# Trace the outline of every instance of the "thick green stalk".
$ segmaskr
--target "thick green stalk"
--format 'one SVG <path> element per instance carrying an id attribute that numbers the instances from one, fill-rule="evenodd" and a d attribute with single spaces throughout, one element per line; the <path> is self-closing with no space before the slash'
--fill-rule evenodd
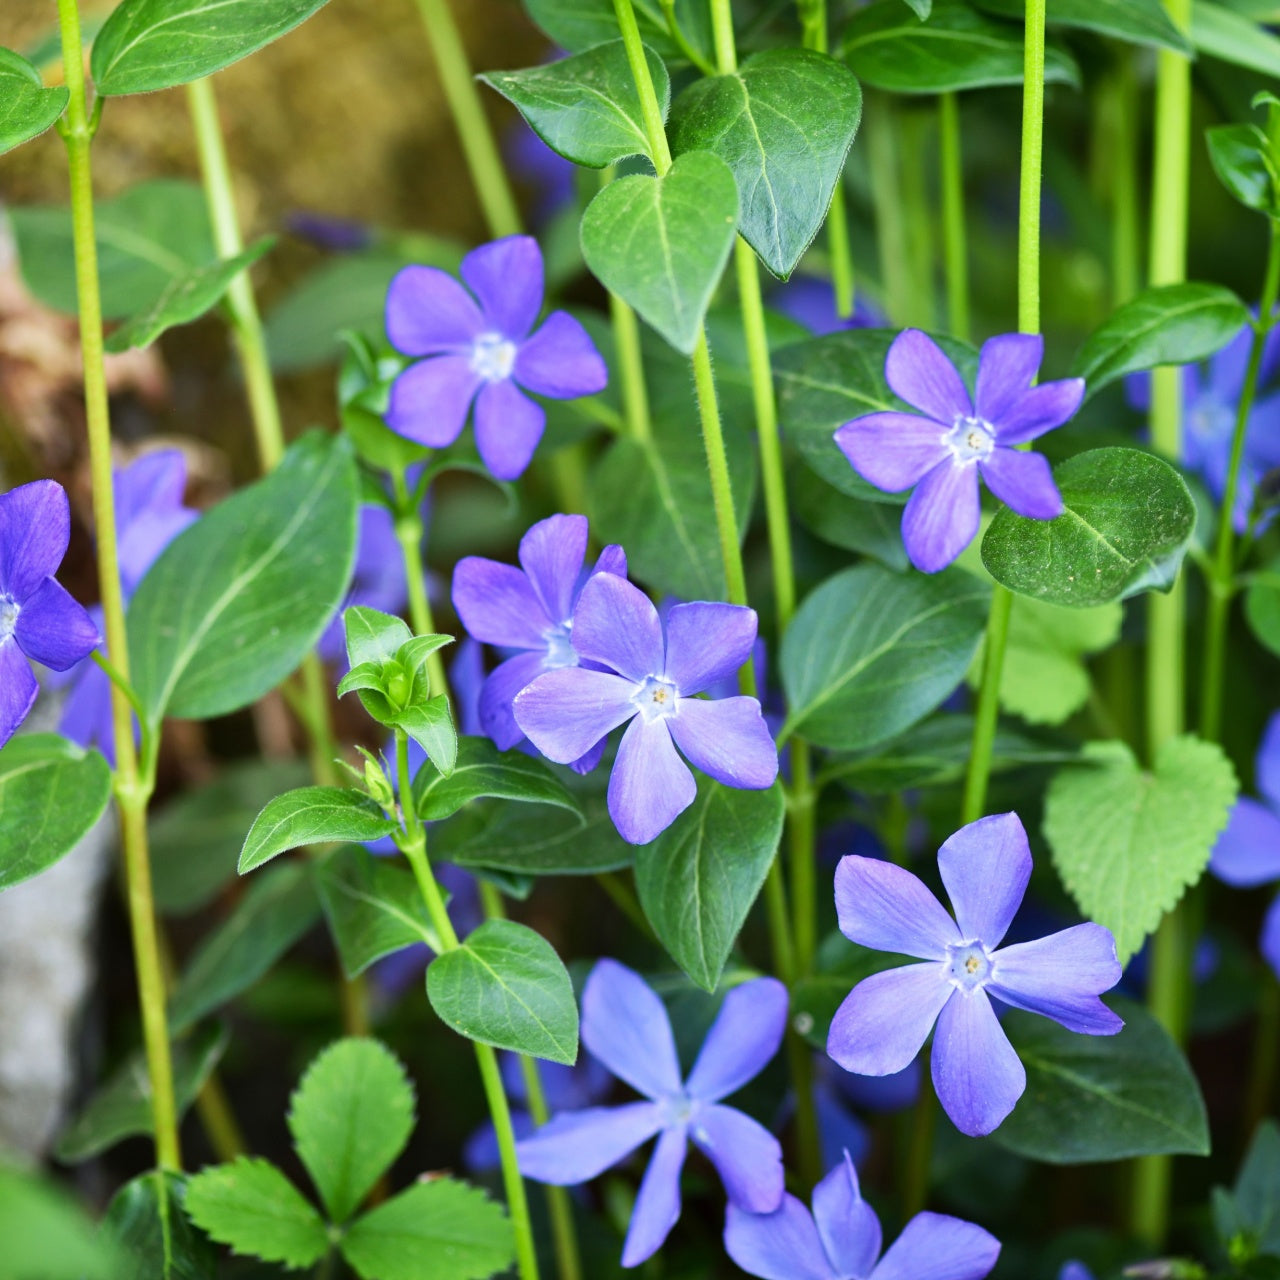
<path id="1" fill-rule="evenodd" d="M 90 152 L 93 131 L 88 108 L 79 12 L 76 0 L 57 0 L 69 103 L 60 128 L 68 155 L 74 251 L 99 579 L 108 659 L 121 681 L 129 681 L 129 662 L 123 593 L 120 578 L 113 484 L 109 404 L 104 364 L 103 336 Z M 126 889 L 149 1078 L 157 1163 L 162 1169 L 179 1170 L 181 1161 L 170 1043 L 166 1018 L 164 981 L 148 856 L 146 810 L 153 788 L 153 769 L 140 770 L 134 740 L 131 701 L 113 681 L 112 712 L 117 765 L 113 782 L 120 810 Z"/>
<path id="2" fill-rule="evenodd" d="M 865 135 L 882 287 L 888 319 L 894 327 L 907 324 L 912 314 L 912 277 L 907 246 L 898 160 L 900 141 L 896 109 L 892 99 L 886 95 L 875 95 L 865 112 Z"/>
<path id="3" fill-rule="evenodd" d="M 898 215 L 903 224 L 906 253 L 905 267 L 910 283 L 907 298 L 907 324 L 928 330 L 935 325 L 935 254 L 933 211 L 926 181 L 925 154 L 931 120 L 924 111 L 908 107 L 900 114 L 899 123 L 902 204 Z"/>
<path id="4" fill-rule="evenodd" d="M 1139 286 L 1139 208 L 1137 175 L 1139 90 L 1136 51 L 1124 48 L 1115 78 L 1112 100 L 1111 126 L 1114 148 L 1110 170 L 1113 176 L 1112 197 L 1112 300 L 1116 307 L 1137 294 Z"/>
<path id="5" fill-rule="evenodd" d="M 967 234 L 965 214 L 960 122 L 958 100 L 955 93 L 945 93 L 939 96 L 940 168 L 944 233 L 944 252 L 948 306 L 948 325 L 952 336 L 968 342 L 970 334 L 970 318 Z"/>

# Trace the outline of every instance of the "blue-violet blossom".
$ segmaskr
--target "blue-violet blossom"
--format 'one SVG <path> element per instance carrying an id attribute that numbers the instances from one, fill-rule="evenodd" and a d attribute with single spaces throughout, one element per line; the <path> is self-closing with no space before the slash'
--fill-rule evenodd
<path id="1" fill-rule="evenodd" d="M 476 444 L 483 462 L 498 480 L 515 480 L 525 471 L 543 434 L 546 412 L 520 388 L 554 399 L 570 399 L 601 392 L 607 383 L 607 366 L 583 326 L 566 312 L 554 311 L 536 331 L 531 332 L 542 306 L 544 287 L 542 254 L 534 238 L 517 234 L 479 247 L 464 257 L 460 269 L 467 289 L 442 269 L 415 265 L 404 268 L 392 281 L 387 295 L 385 321 L 389 342 L 404 355 L 422 358 L 403 371 L 392 385 L 386 422 L 391 429 L 428 447 L 443 448 L 459 437 L 474 400 Z"/>
<path id="2" fill-rule="evenodd" d="M 1122 976 L 1112 933 L 1096 923 L 1083 923 L 1039 939 L 998 949 L 1023 899 L 1033 865 L 1025 831 L 1016 813 L 981 818 L 955 832 L 938 850 L 938 868 L 955 912 L 954 920 L 917 876 L 894 864 L 855 855 L 844 857 L 835 872 L 835 895 L 840 931 L 863 947 L 919 957 L 926 962 L 882 971 L 857 984 L 838 1010 L 829 1029 L 828 1052 L 846 1071 L 875 1076 L 901 1071 L 918 1053 L 936 1022 L 930 1069 L 938 1098 L 957 1128 L 972 1137 L 990 1133 L 1007 1117 L 1026 1088 L 1025 1070 L 996 1017 L 990 998 L 1054 1019 L 1072 1031 L 1098 1035 L 1116 1034 L 1124 1022 L 1097 998 Z"/>
<path id="3" fill-rule="evenodd" d="M 891 390 L 918 412 L 883 411 L 861 416 L 837 428 L 834 440 L 858 474 L 877 488 L 895 493 L 916 486 L 903 512 L 902 531 L 907 556 L 918 569 L 931 574 L 951 564 L 974 538 L 980 524 L 979 475 L 998 499 L 1024 517 L 1047 520 L 1062 514 L 1063 504 L 1045 457 L 1015 448 L 1068 421 L 1078 409 L 1086 387 L 1082 379 L 1068 379 L 1032 386 L 1043 356 L 1043 339 L 1036 335 L 1010 334 L 992 338 L 982 345 L 973 399 L 955 366 L 929 336 L 910 328 L 898 335 L 888 351 L 884 374 Z"/>
<path id="4" fill-rule="evenodd" d="M 729 991 L 688 1078 L 682 1081 L 672 1028 L 662 1001 L 635 972 L 607 958 L 594 967 L 583 992 L 581 1042 L 608 1070 L 642 1094 L 646 1101 L 560 1113 L 516 1148 L 522 1173 L 534 1180 L 569 1186 L 594 1178 L 657 1134 L 658 1140 L 637 1197 L 622 1257 L 623 1266 L 636 1266 L 660 1249 L 681 1213 L 680 1176 L 690 1140 L 711 1159 L 732 1202 L 753 1213 L 770 1213 L 780 1205 L 784 1186 L 781 1148 L 776 1138 L 752 1118 L 720 1102 L 752 1080 L 777 1053 L 786 1025 L 788 998 L 785 986 L 770 977 L 749 981 Z"/>

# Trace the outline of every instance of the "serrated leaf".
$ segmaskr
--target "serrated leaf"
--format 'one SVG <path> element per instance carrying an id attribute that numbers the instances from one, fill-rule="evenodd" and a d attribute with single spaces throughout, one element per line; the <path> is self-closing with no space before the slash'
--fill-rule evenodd
<path id="1" fill-rule="evenodd" d="M 1126 962 L 1182 896 L 1204 873 L 1217 836 L 1225 827 L 1239 788 L 1234 769 L 1219 747 L 1188 735 L 1167 740 L 1157 751 L 1153 772 L 1144 772 L 1128 746 L 1115 740 L 1087 743 L 1079 765 L 1068 766 L 1054 777 L 1047 794 L 1043 829 L 1061 879 L 1084 915 L 1112 930 L 1121 962 Z"/>
<path id="2" fill-rule="evenodd" d="M 578 1048 L 578 1011 L 569 974 L 552 946 L 532 929 L 508 920 L 488 920 L 471 933 L 462 945 L 437 957 L 428 970 L 427 989 L 430 1002 L 442 1021 L 467 1038 L 520 1053 L 570 1065 L 576 1061 Z"/>
<path id="3" fill-rule="evenodd" d="M 447 778 L 430 761 L 420 769 L 412 785 L 419 818 L 432 822 L 449 818 L 474 800 L 485 798 L 553 806 L 581 816 L 582 808 L 557 777 L 541 760 L 516 750 L 500 752 L 487 737 L 464 736 L 459 739 L 456 765 Z"/>
<path id="4" fill-rule="evenodd" d="M 329 786 L 314 786 L 297 789 L 273 798 L 257 816 L 245 839 L 237 868 L 240 874 L 246 874 L 285 851 L 314 844 L 373 841 L 398 829 L 398 823 L 387 817 L 380 805 L 368 796 L 355 790 Z"/>
<path id="5" fill-rule="evenodd" d="M 112 1199 L 102 1223 L 102 1234 L 108 1246 L 118 1248 L 124 1259 L 118 1276 L 130 1280 L 215 1280 L 218 1268 L 217 1252 L 211 1241 L 191 1223 L 184 1210 L 187 1181 L 183 1176 L 158 1170 L 140 1175 L 124 1185 Z"/>
<path id="6" fill-rule="evenodd" d="M 405 1147 L 414 1125 L 414 1093 L 403 1067 L 393 1053 L 377 1040 L 349 1038 L 333 1043 L 312 1061 L 293 1096 L 287 1122 L 298 1152 L 333 1222 L 346 1222 Z"/>
<path id="7" fill-rule="evenodd" d="M 1109 37 L 1139 44 L 1168 48 L 1188 55 L 1194 52 L 1191 43 L 1172 20 L 1160 0 L 1048 0 L 1046 17 L 1049 26 L 1063 26 L 1090 30 Z M 978 7 L 988 12 L 1021 21 L 1025 11 L 1025 0 L 976 0 Z"/>
<path id="8" fill-rule="evenodd" d="M 277 1167 L 265 1159 L 242 1156 L 229 1163 L 203 1170 L 189 1179 L 186 1200 L 187 1214 L 213 1239 L 231 1248 L 234 1253 L 300 1268 L 316 1264 L 330 1248 L 327 1226 L 313 1207 Z"/>
<path id="9" fill-rule="evenodd" d="M 65 87 L 45 87 L 37 68 L 18 54 L 0 46 L 0 155 L 42 134 L 58 120 L 67 104 L 69 93 Z"/>
<path id="10" fill-rule="evenodd" d="M 1222 5 L 1196 0 L 1192 8 L 1190 40 L 1198 53 L 1274 78 L 1280 76 L 1280 39 L 1246 16 Z"/>

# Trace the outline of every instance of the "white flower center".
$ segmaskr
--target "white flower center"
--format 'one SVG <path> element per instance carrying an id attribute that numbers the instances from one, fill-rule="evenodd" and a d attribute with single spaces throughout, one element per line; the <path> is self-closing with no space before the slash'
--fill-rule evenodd
<path id="1" fill-rule="evenodd" d="M 956 462 L 966 464 L 983 461 L 991 455 L 995 447 L 995 433 L 990 424 L 981 418 L 958 415 L 950 431 L 944 434 L 943 441 L 951 451 Z"/>
<path id="2" fill-rule="evenodd" d="M 7 596 L 0 596 L 0 644 L 10 639 L 14 633 L 20 609 L 16 601 Z"/>
<path id="3" fill-rule="evenodd" d="M 578 666 L 578 658 L 571 641 L 571 623 L 564 623 L 543 633 L 546 644 L 546 654 L 543 665 L 548 669 L 555 669 Z"/>
<path id="4" fill-rule="evenodd" d="M 636 687 L 630 699 L 647 722 L 675 715 L 679 692 L 674 684 L 651 675 Z"/>
<path id="5" fill-rule="evenodd" d="M 985 985 L 992 975 L 992 956 L 981 941 L 974 940 L 966 943 L 949 945 L 945 962 L 947 979 L 963 994 Z"/>
<path id="6" fill-rule="evenodd" d="M 497 332 L 485 332 L 474 338 L 470 363 L 472 370 L 487 382 L 495 382 L 505 380 L 511 376 L 517 353 L 517 346 Z"/>

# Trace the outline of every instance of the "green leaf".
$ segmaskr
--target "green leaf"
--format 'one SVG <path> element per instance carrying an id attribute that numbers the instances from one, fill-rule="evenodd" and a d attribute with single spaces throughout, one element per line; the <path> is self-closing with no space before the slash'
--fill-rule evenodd
<path id="1" fill-rule="evenodd" d="M 452 774 L 457 758 L 458 739 L 447 694 L 442 694 L 425 703 L 408 707 L 391 718 L 387 723 L 405 732 L 417 742 L 440 772 L 446 777 Z"/>
<path id="2" fill-rule="evenodd" d="M 292 672 L 309 652 L 341 602 L 350 580 L 355 547 L 359 487 L 349 444 L 339 438 L 312 432 L 293 444 L 274 473 L 233 495 L 179 535 L 152 566 L 131 601 L 128 617 L 133 682 L 152 722 L 163 717 L 206 718 L 227 713 L 254 702 Z"/>
<path id="3" fill-rule="evenodd" d="M 100 30 L 93 44 L 90 68 L 98 92 L 108 96 L 149 92 L 188 83 L 217 71 L 254 52 L 295 28 L 324 5 L 325 0 L 121 0 Z"/>
<path id="4" fill-rule="evenodd" d="M 275 237 L 263 237 L 237 256 L 187 270 L 184 274 L 172 276 L 163 290 L 145 310 L 127 321 L 107 338 L 105 347 L 108 352 L 117 353 L 133 348 L 150 346 L 167 329 L 189 323 L 203 316 L 221 301 L 235 277 L 262 258 L 276 244 Z"/>
<path id="5" fill-rule="evenodd" d="M 349 1038 L 333 1043 L 312 1061 L 293 1096 L 287 1122 L 299 1156 L 307 1169 L 333 1222 L 341 1223 L 349 1219 L 406 1146 L 414 1125 L 414 1093 L 403 1067 L 392 1052 L 375 1039 Z"/>
<path id="6" fill-rule="evenodd" d="M 13 51 L 0 46 L 0 155 L 42 134 L 58 120 L 67 104 L 70 92 L 64 87 L 46 88 L 36 67 Z"/>
<path id="7" fill-rule="evenodd" d="M 447 778 L 430 761 L 420 769 L 413 783 L 414 798 L 419 817 L 425 821 L 438 821 L 451 817 L 474 800 L 487 798 L 558 807 L 581 818 L 582 808 L 557 777 L 541 760 L 516 750 L 500 752 L 487 737 L 465 736 L 459 739 L 456 766 Z"/>
<path id="8" fill-rule="evenodd" d="M 109 1245 L 118 1247 L 127 1260 L 119 1274 L 121 1279 L 174 1280 L 215 1280 L 219 1269 L 216 1247 L 189 1221 L 184 1209 L 187 1181 L 183 1176 L 158 1170 L 137 1176 L 114 1195 L 103 1222 L 102 1233 Z"/>
<path id="9" fill-rule="evenodd" d="M 617 38 L 619 29 L 612 0 L 525 0 L 525 8 L 532 19 L 556 45 L 574 54 Z M 636 0 L 634 8 L 642 40 L 668 61 L 684 61 L 684 55 L 670 35 L 669 26 L 659 0 Z M 674 13 L 679 26 L 693 47 L 705 58 L 710 59 L 712 45 L 708 6 L 700 0 L 675 0 Z"/>
<path id="10" fill-rule="evenodd" d="M 781 673 L 790 713 L 782 735 L 796 734 L 817 745 L 839 750 L 855 750 L 892 737 L 934 710 L 962 680 L 985 626 L 989 588 L 962 571 L 937 576 L 899 575 L 877 565 L 863 564 L 830 577 L 804 600 L 781 646 Z"/>
<path id="11" fill-rule="evenodd" d="M 128 1137 L 153 1134 L 150 1081 L 144 1052 L 140 1049 L 131 1055 L 92 1096 L 81 1112 L 61 1134 L 54 1151 L 59 1161 L 78 1164 L 109 1149 Z M 174 1090 L 179 1113 L 185 1111 L 192 1103 L 226 1049 L 229 1037 L 225 1026 L 210 1023 L 188 1039 L 175 1044 L 173 1052 Z"/>
<path id="12" fill-rule="evenodd" d="M 1087 339 L 1070 368 L 1072 375 L 1085 378 L 1089 396 L 1126 374 L 1166 365 L 1181 365 L 1205 359 L 1231 342 L 1250 321 L 1249 311 L 1232 291 L 1220 285 L 1193 282 L 1149 288 L 1121 306 Z"/>
<path id="13" fill-rule="evenodd" d="M 353 979 L 378 960 L 412 945 L 424 943 L 437 953 L 442 949 L 412 873 L 394 860 L 376 856 L 358 845 L 339 850 L 325 861 L 316 876 L 317 887 L 345 974 Z"/>
<path id="14" fill-rule="evenodd" d="M 348 659 L 352 668 L 371 663 L 380 666 L 393 658 L 402 645 L 412 638 L 412 631 L 402 618 L 363 606 L 351 606 L 343 611 L 343 622 Z"/>
<path id="15" fill-rule="evenodd" d="M 1229 193 L 1243 205 L 1272 216 L 1280 216 L 1273 177 L 1268 167 L 1272 148 L 1266 134 L 1255 124 L 1232 124 L 1209 127 L 1205 132 L 1210 159 L 1216 174 Z"/>
<path id="16" fill-rule="evenodd" d="M 257 816 L 244 842 L 237 868 L 242 875 L 257 868 L 283 852 L 308 845 L 338 842 L 361 842 L 379 839 L 398 829 L 398 823 L 387 817 L 382 808 L 370 797 L 356 790 L 329 786 L 312 786 L 297 789 L 273 798 Z"/>
<path id="17" fill-rule="evenodd" d="M 1015 593 L 1053 604 L 1075 607 L 1096 606 L 1151 590 L 1170 590 L 1195 530 L 1196 508 L 1187 485 L 1175 468 L 1157 456 L 1130 448 L 1106 448 L 1075 455 L 1053 470 L 1065 507 L 1064 514 L 1048 521 L 1027 519 L 1002 506 L 982 542 L 982 563 L 996 580 Z"/>
<path id="18" fill-rule="evenodd" d="M 514 1259 L 514 1236 L 504 1210 L 478 1190 L 446 1177 L 421 1181 L 358 1219 L 339 1244 L 343 1256 L 363 1280 L 482 1280 L 505 1271 Z"/>
<path id="19" fill-rule="evenodd" d="M 1233 1190 L 1228 1193 L 1219 1188 L 1215 1192 L 1215 1216 L 1224 1245 L 1231 1246 L 1234 1237 L 1242 1237 L 1249 1253 L 1280 1257 L 1280 1128 L 1274 1120 L 1266 1119 L 1257 1127 Z M 1219 1211 L 1219 1199 L 1229 1212 L 1229 1230 L 1223 1230 L 1223 1215 Z"/>
<path id="20" fill-rule="evenodd" d="M 1267 568 L 1252 575 L 1244 600 L 1244 609 L 1247 621 L 1256 639 L 1273 654 L 1280 658 L 1280 560 L 1275 560 Z"/>
<path id="21" fill-rule="evenodd" d="M 204 1016 L 231 1001 L 267 973 L 279 958 L 312 927 L 321 912 L 308 867 L 294 863 L 278 865 L 254 880 L 229 917 L 204 941 L 181 976 L 170 1003 L 170 1025 L 178 1033 Z"/>
<path id="22" fill-rule="evenodd" d="M 1196 1078 L 1181 1051 L 1159 1022 L 1137 1002 L 1112 997 L 1108 1002 L 1127 1024 L 1116 1036 L 1079 1035 L 1046 1018 L 1013 1009 L 1002 1023 L 1027 1071 L 1027 1089 L 1014 1111 L 992 1135 L 994 1142 L 1028 1158 L 1052 1164 L 1095 1163 L 1151 1154 L 1209 1155 L 1210 1143 L 1206 1111 Z"/>
<path id="23" fill-rule="evenodd" d="M 113 1242 L 102 1238 L 87 1215 L 64 1188 L 33 1173 L 0 1162 L 0 1238 L 5 1242 L 0 1257 L 0 1280 L 29 1280 L 37 1276 L 44 1280 L 120 1280 L 126 1273 Z"/>
<path id="24" fill-rule="evenodd" d="M 901 534 L 901 508 L 884 502 L 869 501 L 844 494 L 822 480 L 807 466 L 793 468 L 788 478 L 791 495 L 791 508 L 796 518 L 809 532 L 832 545 L 867 556 L 898 572 L 906 572 L 909 566 Z"/>
<path id="25" fill-rule="evenodd" d="M 1190 39 L 1198 53 L 1274 78 L 1280 76 L 1280 40 L 1244 15 L 1217 4 L 1208 3 L 1204 0 L 1195 0 L 1192 11 Z"/>
<path id="26" fill-rule="evenodd" d="M 636 887 L 644 912 L 663 946 L 689 977 L 708 992 L 715 990 L 739 932 L 761 888 L 780 842 L 786 806 L 780 784 L 763 791 L 736 790 L 702 777 L 694 804 L 653 841 L 637 850 L 635 865 Z"/>
<path id="27" fill-rule="evenodd" d="M 599 170 L 635 154 L 651 157 L 638 93 L 622 39 L 614 39 L 578 54 L 544 65 L 514 72 L 491 72 L 477 77 L 515 105 L 531 128 L 554 151 L 575 163 Z M 645 54 L 664 121 L 670 104 L 670 78 L 660 56 L 646 47 Z"/>
<path id="28" fill-rule="evenodd" d="M 1115 935 L 1120 962 L 1125 963 L 1188 889 L 1200 879 L 1239 790 L 1233 766 L 1219 747 L 1188 735 L 1167 740 L 1157 751 L 1154 772 L 1144 772 L 1130 749 L 1118 740 L 1087 743 L 1079 764 L 1061 769 L 1048 789 L 1043 827 L 1059 875 L 1085 916 L 1107 927 Z"/>
<path id="29" fill-rule="evenodd" d="M 697 150 L 680 156 L 664 176 L 633 175 L 610 182 L 593 200 L 583 215 L 581 233 L 583 255 L 589 269 L 606 287 L 627 302 L 675 348 L 691 355 L 708 306 L 734 241 L 738 212 L 738 197 L 732 171 L 718 156 Z"/>
<path id="30" fill-rule="evenodd" d="M 87 751 L 56 734 L 30 734 L 15 735 L 0 751 L 0 891 L 37 875 L 64 857 L 96 825 L 110 798 L 111 784 L 110 769 L 98 751 Z"/>
<path id="31" fill-rule="evenodd" d="M 213 1239 L 230 1247 L 234 1253 L 282 1263 L 291 1268 L 311 1267 L 323 1257 L 329 1248 L 328 1228 L 318 1213 L 278 1168 L 266 1159 L 242 1156 L 229 1163 L 209 1168 L 189 1178 L 185 1208 L 193 1221 Z"/>
<path id="32" fill-rule="evenodd" d="M 530 928 L 508 920 L 488 920 L 471 933 L 460 947 L 437 956 L 427 972 L 428 997 L 441 1020 L 468 1039 L 563 1064 L 575 1063 L 578 1049 L 578 1013 L 569 973 L 550 944 Z"/>
<path id="33" fill-rule="evenodd" d="M 935 0 L 929 22 L 923 23 L 904 11 L 898 0 L 878 0 L 857 12 L 844 31 L 842 54 L 859 79 L 875 88 L 902 93 L 935 93 L 1023 83 L 1023 35 L 1016 27 L 985 18 L 959 0 Z M 1081 79 L 1075 62 L 1064 52 L 1050 45 L 1045 56 L 1045 82 L 1079 85 Z"/>
<path id="34" fill-rule="evenodd" d="M 741 211 L 740 231 L 772 273 L 785 279 L 791 274 L 822 224 L 861 117 L 862 95 L 857 81 L 845 66 L 824 54 L 801 48 L 780 48 L 751 55 L 734 73 L 697 80 L 676 101 L 671 130 L 671 146 L 676 155 L 697 151 L 714 153 L 727 163 L 736 181 Z"/>
<path id="35" fill-rule="evenodd" d="M 103 315 L 106 320 L 123 319 L 147 310 L 175 279 L 216 258 L 204 195 L 199 185 L 186 180 L 160 179 L 137 184 L 115 198 L 95 202 L 95 223 Z M 8 209 L 24 281 L 39 300 L 66 315 L 78 312 L 71 215 L 67 207 L 21 206 Z"/>
<path id="36" fill-rule="evenodd" d="M 1047 24 L 1090 30 L 1109 37 L 1134 43 L 1166 48 L 1189 55 L 1193 52 L 1191 44 L 1172 20 L 1160 0 L 1047 0 Z M 978 8 L 1006 18 L 1022 20 L 1025 9 L 1025 0 L 976 0 Z"/>

